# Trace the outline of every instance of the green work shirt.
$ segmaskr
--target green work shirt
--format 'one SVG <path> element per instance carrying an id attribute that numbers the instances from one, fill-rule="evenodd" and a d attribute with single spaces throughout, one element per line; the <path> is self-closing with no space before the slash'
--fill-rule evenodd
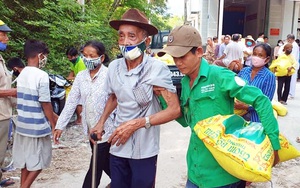
<path id="1" fill-rule="evenodd" d="M 269 99 L 262 93 L 260 89 L 246 84 L 244 80 L 236 76 L 236 74 L 228 69 L 213 65 L 209 65 L 206 60 L 202 57 L 198 76 L 194 82 L 192 88 L 189 86 L 190 79 L 187 75 L 181 80 L 182 87 L 182 91 L 180 100 L 181 102 L 182 117 L 176 120 L 183 126 L 191 128 L 191 135 L 187 153 L 188 179 L 201 188 L 206 187 L 216 187 L 226 185 L 240 181 L 240 180 L 226 172 L 217 162 L 209 151 L 195 133 L 194 128 L 197 122 L 219 114 L 224 115 L 233 114 L 234 106 L 234 100 L 235 96 L 237 99 L 253 106 L 257 112 L 264 127 L 264 130 L 270 139 L 274 150 L 280 149 L 278 124 L 273 114 L 272 106 Z"/>
<path id="2" fill-rule="evenodd" d="M 74 65 L 71 61 L 70 66 L 72 71 L 74 72 L 75 76 L 79 73 L 77 72 L 79 72 L 86 69 L 85 65 L 83 61 L 80 57 L 78 57 Z"/>

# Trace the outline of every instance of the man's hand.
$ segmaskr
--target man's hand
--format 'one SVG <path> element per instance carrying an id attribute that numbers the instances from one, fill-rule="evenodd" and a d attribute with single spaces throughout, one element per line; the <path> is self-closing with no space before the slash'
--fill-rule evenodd
<path id="1" fill-rule="evenodd" d="M 280 162 L 280 159 L 278 154 L 278 150 L 274 151 L 274 160 L 273 167 Z"/>
<path id="2" fill-rule="evenodd" d="M 108 141 L 112 145 L 116 144 L 116 146 L 118 146 L 122 144 L 125 144 L 131 135 L 138 129 L 144 126 L 146 122 L 145 119 L 146 118 L 137 118 L 139 119 L 134 119 L 121 124 L 113 133 L 110 137 Z"/>
<path id="3" fill-rule="evenodd" d="M 238 100 L 236 100 L 234 104 L 234 108 L 237 109 L 244 110 L 248 110 L 249 106 L 246 104 Z"/>
<path id="4" fill-rule="evenodd" d="M 62 131 L 63 130 L 55 129 L 53 135 L 53 140 L 54 144 L 59 144 L 59 138 L 61 137 Z"/>

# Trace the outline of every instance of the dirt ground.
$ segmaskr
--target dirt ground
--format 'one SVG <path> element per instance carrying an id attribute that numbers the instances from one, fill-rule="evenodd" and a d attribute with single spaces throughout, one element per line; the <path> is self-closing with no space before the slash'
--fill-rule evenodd
<path id="1" fill-rule="evenodd" d="M 43 171 L 34 183 L 32 188 L 76 187 L 81 187 L 82 180 L 88 167 L 91 151 L 87 139 L 82 134 L 80 126 L 69 126 L 61 138 L 61 145 L 57 146 L 53 149 L 53 160 L 50 168 Z M 156 188 L 181 188 L 185 187 L 186 177 L 185 152 L 187 143 L 188 143 L 189 132 L 187 130 L 182 137 L 177 137 L 178 140 L 172 142 L 176 147 L 170 147 L 170 139 L 166 140 L 163 138 L 170 138 L 173 131 L 182 130 L 182 128 L 177 125 L 173 125 L 177 122 L 174 122 L 167 126 L 161 126 L 163 127 L 161 135 L 161 152 L 158 161 L 157 183 Z M 272 179 L 273 188 L 300 188 L 300 157 L 280 164 L 273 168 Z M 16 185 L 8 186 L 11 188 L 15 188 L 19 187 L 19 181 L 17 180 L 20 176 L 19 170 L 16 170 L 3 173 L 4 177 L 15 177 L 16 181 Z M 270 182 L 265 183 L 253 183 L 248 188 L 268 188 L 272 186 Z M 107 185 L 108 178 L 103 182 Z"/>

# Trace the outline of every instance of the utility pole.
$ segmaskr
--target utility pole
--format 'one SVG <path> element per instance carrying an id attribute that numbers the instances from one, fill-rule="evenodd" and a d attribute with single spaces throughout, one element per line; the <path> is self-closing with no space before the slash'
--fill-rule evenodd
<path id="1" fill-rule="evenodd" d="M 187 24 L 187 1 L 189 0 L 184 0 L 184 24 Z"/>

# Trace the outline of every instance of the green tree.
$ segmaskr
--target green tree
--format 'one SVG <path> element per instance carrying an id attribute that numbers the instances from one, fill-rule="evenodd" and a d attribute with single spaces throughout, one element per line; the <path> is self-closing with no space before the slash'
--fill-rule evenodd
<path id="1" fill-rule="evenodd" d="M 146 0 L 87 0 L 84 6 L 79 5 L 76 0 L 37 0 L 33 1 L 21 0 L 2 0 L 0 4 L 1 19 L 13 29 L 10 38 L 9 49 L 3 54 L 6 59 L 16 56 L 23 58 L 23 44 L 28 39 L 37 39 L 42 40 L 50 47 L 49 62 L 45 69 L 49 72 L 61 74 L 65 76 L 69 73 L 69 62 L 66 57 L 65 52 L 68 46 L 74 46 L 78 48 L 89 40 L 100 40 L 106 46 L 109 56 L 113 59 L 119 51 L 118 48 L 116 31 L 109 26 L 109 20 L 114 19 L 119 19 L 124 12 L 129 8 L 137 8 L 145 12 L 150 19 L 152 23 L 160 29 L 166 29 L 171 27 L 167 25 L 169 16 L 166 12 L 166 5 L 164 0 L 160 0 L 152 1 L 148 4 Z"/>

